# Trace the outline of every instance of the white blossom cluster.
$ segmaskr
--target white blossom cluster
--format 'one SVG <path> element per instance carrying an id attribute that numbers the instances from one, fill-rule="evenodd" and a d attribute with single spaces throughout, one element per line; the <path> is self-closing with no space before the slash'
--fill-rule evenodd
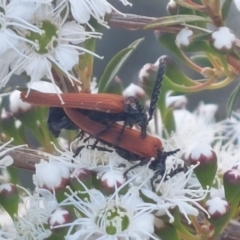
<path id="1" fill-rule="evenodd" d="M 0 88 L 4 87 L 13 74 L 21 74 L 26 73 L 30 78 L 29 90 L 31 87 L 32 83 L 41 80 L 44 76 L 54 82 L 51 70 L 53 66 L 57 67 L 67 76 L 70 81 L 80 81 L 71 72 L 73 68 L 78 62 L 80 55 L 87 52 L 97 57 L 101 57 L 93 52 L 87 50 L 83 45 L 86 40 L 92 38 L 101 38 L 102 34 L 95 31 L 90 22 L 92 18 L 102 25 L 107 26 L 107 22 L 104 20 L 106 15 L 117 11 L 107 0 L 59 0 L 55 1 L 51 0 L 0 0 Z M 125 5 L 131 5 L 127 0 L 120 0 Z M 58 92 L 56 86 L 54 92 Z"/>
<path id="2" fill-rule="evenodd" d="M 42 159 L 36 166 L 36 172 L 33 177 L 35 189 L 33 193 L 17 185 L 3 182 L 7 178 L 0 174 L 0 239 L 40 240 L 49 238 L 56 239 L 76 240 L 85 239 L 98 240 L 161 239 L 157 232 L 171 224 L 176 226 L 177 211 L 189 225 L 198 217 L 200 212 L 205 214 L 206 218 L 220 218 L 230 211 L 229 197 L 231 194 L 224 184 L 240 185 L 240 160 L 239 156 L 240 114 L 235 111 L 230 119 L 215 123 L 215 115 L 218 108 L 215 104 L 200 104 L 194 113 L 186 109 L 187 100 L 185 96 L 167 98 L 167 105 L 172 107 L 176 130 L 169 134 L 161 122 L 150 121 L 148 132 L 161 139 L 164 151 L 181 150 L 174 155 L 169 156 L 164 164 L 164 174 L 158 176 L 152 185 L 153 170 L 149 168 L 151 162 L 159 160 L 153 157 L 143 166 L 139 166 L 128 171 L 133 165 L 140 162 L 122 158 L 116 149 L 100 143 L 95 147 L 95 140 L 75 139 L 69 149 L 67 144 L 61 150 L 55 147 L 56 155 L 44 154 L 48 161 Z M 36 84 L 45 77 L 52 81 L 51 92 L 61 92 L 54 81 L 52 68 L 56 66 L 72 83 L 79 80 L 73 74 L 73 68 L 79 61 L 79 55 L 86 53 L 102 58 L 84 47 L 84 42 L 91 38 L 101 38 L 102 34 L 96 31 L 95 23 L 108 27 L 106 16 L 114 12 L 119 12 L 106 0 L 0 0 L 0 88 L 5 86 L 14 73 L 18 75 L 25 73 L 30 77 L 29 89 L 37 88 Z M 236 37 L 227 27 L 221 27 L 211 33 L 211 43 L 217 50 L 231 51 L 235 44 Z M 185 28 L 176 35 L 176 44 L 180 49 L 189 46 L 194 35 L 192 30 Z M 33 107 L 29 104 L 17 102 L 13 99 L 19 98 L 19 91 L 14 91 L 10 97 L 10 110 L 13 115 Z M 10 142 L 0 146 L 0 165 L 1 171 L 14 162 L 7 154 L 16 147 L 7 147 Z M 145 96 L 144 90 L 132 84 L 123 92 L 124 96 Z M 140 72 L 140 78 L 148 77 L 148 69 L 158 67 L 150 64 Z M 126 0 L 119 0 L 125 5 L 132 5 Z M 161 120 L 161 114 L 158 110 L 156 117 Z M 172 7 L 176 5 L 176 1 L 170 1 Z M 205 182 L 212 178 L 210 186 Z M 235 0 L 236 5 L 239 9 L 239 1 Z M 165 132 L 164 137 L 159 133 Z M 76 150 L 81 149 L 77 155 Z M 2 111 L 2 116 L 7 113 Z M 188 235 L 186 239 L 192 239 Z"/>

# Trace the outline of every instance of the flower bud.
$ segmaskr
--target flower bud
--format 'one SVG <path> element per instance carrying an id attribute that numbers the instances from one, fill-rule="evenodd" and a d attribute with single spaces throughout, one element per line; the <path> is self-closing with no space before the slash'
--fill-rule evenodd
<path id="1" fill-rule="evenodd" d="M 179 5 L 173 0 L 170 0 L 167 5 L 166 8 L 166 9 L 170 16 L 171 15 L 177 15 L 179 9 Z"/>
<path id="2" fill-rule="evenodd" d="M 184 28 L 177 34 L 175 42 L 178 48 L 183 49 L 187 48 L 190 44 L 191 42 L 191 38 L 193 35 L 193 31 L 187 28 Z"/>
<path id="3" fill-rule="evenodd" d="M 224 173 L 223 179 L 225 195 L 225 198 L 230 202 L 233 200 L 239 201 L 240 199 L 240 171 L 237 169 L 230 169 Z"/>
<path id="4" fill-rule="evenodd" d="M 223 54 L 225 54 L 229 53 L 233 51 L 236 44 L 236 38 L 235 36 L 229 28 L 225 27 L 221 27 L 216 30 L 217 31 L 212 32 L 210 42 L 213 48 Z"/>
<path id="5" fill-rule="evenodd" d="M 26 112 L 32 108 L 32 105 L 28 103 L 24 102 L 20 99 L 20 94 L 21 92 L 17 90 L 14 90 L 11 94 L 9 98 L 9 108 L 10 110 L 13 114 L 15 116 L 21 115 L 21 114 Z"/>
<path id="6" fill-rule="evenodd" d="M 213 226 L 221 227 L 222 226 L 225 224 L 229 217 L 230 211 L 230 207 L 227 201 L 226 200 L 219 197 L 214 197 L 206 201 L 205 208 L 211 217 L 209 220 Z"/>
<path id="7" fill-rule="evenodd" d="M 201 73 L 203 76 L 207 78 L 215 76 L 216 72 L 216 70 L 212 68 L 208 67 L 204 67 L 203 69 L 202 67 Z"/>
<path id="8" fill-rule="evenodd" d="M 189 160 L 190 164 L 194 165 L 198 163 L 200 164 L 194 169 L 194 171 L 199 181 L 204 189 L 208 188 L 207 187 L 207 186 L 211 186 L 213 181 L 214 180 L 217 169 L 217 158 L 216 154 L 212 148 L 208 145 L 207 144 L 204 144 L 197 146 L 192 149 L 190 154 L 187 160 Z"/>
<path id="9" fill-rule="evenodd" d="M 56 235 L 60 235 L 62 236 L 66 235 L 67 232 L 69 228 L 67 227 L 57 227 L 59 226 L 70 223 L 76 218 L 75 215 L 65 208 L 61 207 L 52 212 L 51 215 L 48 220 L 49 225 L 51 229 Z"/>
<path id="10" fill-rule="evenodd" d="M 131 83 L 123 92 L 123 96 L 126 97 L 132 96 L 142 99 L 146 98 L 146 94 L 144 90 L 139 86 L 135 84 Z"/>
<path id="11" fill-rule="evenodd" d="M 64 199 L 64 195 L 65 187 L 69 184 L 70 178 L 70 172 L 68 168 L 62 164 L 58 162 L 54 161 L 49 161 L 49 162 L 41 160 L 41 162 L 40 163 L 35 165 L 36 169 L 36 174 L 34 175 L 34 179 L 35 185 L 39 187 L 40 188 L 44 188 L 52 192 L 55 191 L 56 195 L 56 198 L 60 201 Z"/>
<path id="12" fill-rule="evenodd" d="M 13 215 L 16 214 L 17 214 L 18 207 L 19 197 L 18 191 L 15 185 L 10 183 L 5 183 L 0 185 L 0 203 L 3 208 L 8 212 L 11 217 L 15 216 Z"/>
<path id="13" fill-rule="evenodd" d="M 102 188 L 101 190 L 106 194 L 110 194 L 114 193 L 116 188 L 118 188 L 126 182 L 124 181 L 126 181 L 122 172 L 120 171 L 114 170 L 110 170 L 108 171 L 103 173 L 103 174 L 100 179 L 101 179 L 101 184 Z"/>
<path id="14" fill-rule="evenodd" d="M 141 69 L 139 73 L 139 76 L 138 76 L 140 84 L 145 85 L 151 81 L 150 79 L 153 78 L 152 75 L 156 74 L 157 68 L 154 64 L 148 63 L 144 65 Z"/>
<path id="15" fill-rule="evenodd" d="M 169 57 L 165 56 L 161 56 L 161 57 L 157 59 L 157 60 L 154 64 L 148 63 L 143 66 L 139 73 L 139 77 L 138 75 L 140 85 L 144 90 L 147 94 L 149 96 L 153 95 L 152 94 L 152 91 L 156 81 L 157 72 L 159 67 L 159 60 L 160 58 L 165 60 L 166 61 L 167 61 Z"/>
<path id="16" fill-rule="evenodd" d="M 77 169 L 71 176 L 70 186 L 76 191 L 85 191 L 84 185 L 85 186 L 90 189 L 92 186 L 92 175 L 93 177 L 92 171 L 91 171 L 87 169 L 81 168 L 82 169 Z M 80 181 L 81 183 L 78 182 Z"/>

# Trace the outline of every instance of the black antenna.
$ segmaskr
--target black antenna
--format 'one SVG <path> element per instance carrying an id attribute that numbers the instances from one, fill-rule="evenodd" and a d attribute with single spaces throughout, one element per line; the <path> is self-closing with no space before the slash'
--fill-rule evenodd
<path id="1" fill-rule="evenodd" d="M 149 111 L 149 116 L 148 121 L 150 121 L 152 119 L 154 111 L 156 107 L 157 102 L 158 102 L 160 91 L 166 68 L 166 62 L 164 58 L 163 57 L 159 59 L 159 67 L 156 80 L 155 85 L 152 92 Z"/>

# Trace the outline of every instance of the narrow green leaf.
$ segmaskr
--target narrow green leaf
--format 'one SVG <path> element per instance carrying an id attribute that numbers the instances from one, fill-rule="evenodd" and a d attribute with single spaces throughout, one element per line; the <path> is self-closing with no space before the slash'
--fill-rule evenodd
<path id="1" fill-rule="evenodd" d="M 179 59 L 182 59 L 182 53 L 180 49 L 179 49 L 175 43 L 176 37 L 176 35 L 175 34 L 167 33 L 162 33 L 158 36 L 158 40 L 162 46 L 163 45 L 166 48 L 171 52 L 175 54 Z"/>
<path id="2" fill-rule="evenodd" d="M 222 18 L 224 22 L 226 20 L 232 3 L 232 0 L 225 0 L 222 6 Z"/>
<path id="3" fill-rule="evenodd" d="M 133 52 L 136 48 L 143 40 L 143 38 L 142 38 L 135 41 L 126 48 L 117 53 L 110 61 L 104 71 L 104 72 L 101 77 L 99 83 L 98 91 L 99 93 L 104 92 L 107 88 L 108 85 L 113 79 L 117 74 L 123 65 Z"/>
<path id="4" fill-rule="evenodd" d="M 152 21 L 149 24 L 145 25 L 144 29 L 154 29 L 162 27 L 175 25 L 178 24 L 193 22 L 211 22 L 211 19 L 209 18 L 199 16 L 195 15 L 175 15 L 171 16 L 165 16 Z"/>
<path id="5" fill-rule="evenodd" d="M 190 86 L 197 85 L 197 82 L 195 85 L 192 79 L 186 76 L 176 63 L 175 61 L 169 58 L 167 62 L 167 66 L 166 70 L 165 75 L 166 76 L 173 82 L 179 85 Z M 168 90 L 170 90 L 169 88 Z"/>
<path id="6" fill-rule="evenodd" d="M 236 101 L 236 99 L 240 92 L 240 84 L 238 84 L 238 85 L 231 94 L 227 102 L 227 115 L 230 119 L 231 115 L 235 101 Z"/>

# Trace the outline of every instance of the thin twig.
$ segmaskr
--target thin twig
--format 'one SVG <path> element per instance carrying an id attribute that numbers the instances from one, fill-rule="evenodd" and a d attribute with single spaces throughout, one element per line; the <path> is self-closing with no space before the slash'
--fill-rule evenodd
<path id="1" fill-rule="evenodd" d="M 12 166 L 35 171 L 35 164 L 39 163 L 41 159 L 47 160 L 46 156 L 42 155 L 40 155 L 40 152 L 36 150 L 24 148 L 19 148 L 21 149 L 17 149 L 9 150 L 10 151 L 6 153 L 6 155 L 10 155 L 13 159 L 13 161 L 14 161 Z M 3 150 L 7 149 L 11 149 L 11 146 L 9 145 L 5 147 L 3 147 Z"/>

